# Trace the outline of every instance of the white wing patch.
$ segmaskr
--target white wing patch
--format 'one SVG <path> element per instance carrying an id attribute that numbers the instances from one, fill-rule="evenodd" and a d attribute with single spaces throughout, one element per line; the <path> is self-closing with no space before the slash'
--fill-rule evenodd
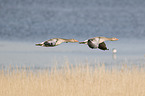
<path id="1" fill-rule="evenodd" d="M 101 43 L 105 41 L 105 40 L 100 38 L 99 41 L 99 43 Z"/>
<path id="2" fill-rule="evenodd" d="M 92 43 L 98 47 L 99 45 L 99 43 L 100 39 L 98 38 L 96 38 L 92 40 Z"/>

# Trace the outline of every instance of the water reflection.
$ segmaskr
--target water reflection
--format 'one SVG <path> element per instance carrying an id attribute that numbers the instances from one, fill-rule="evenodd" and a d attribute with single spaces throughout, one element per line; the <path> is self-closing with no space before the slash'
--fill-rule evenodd
<path id="1" fill-rule="evenodd" d="M 50 48 L 38 47 L 34 46 L 34 43 L 23 42 L 0 42 L 0 45 L 3 45 L 3 47 L 0 47 L 0 69 L 2 68 L 6 68 L 10 65 L 14 67 L 18 66 L 18 68 L 23 68 L 23 66 L 33 69 L 33 68 L 37 70 L 42 69 L 48 69 L 56 65 L 58 65 L 58 67 L 61 67 L 65 65 L 67 60 L 71 65 L 77 65 L 81 64 L 86 65 L 84 64 L 89 64 L 94 66 L 96 64 L 104 64 L 108 67 L 117 66 L 118 68 L 120 63 L 120 66 L 125 62 L 128 66 L 133 65 L 141 66 L 143 64 L 144 66 L 145 59 L 144 55 L 145 55 L 142 51 L 137 48 L 139 47 L 134 47 L 134 49 L 131 49 L 130 46 L 132 47 L 131 45 L 127 46 L 125 50 L 123 47 L 122 49 L 120 45 L 123 43 L 119 43 L 119 44 L 116 48 L 118 52 L 117 53 L 113 53 L 109 51 L 92 50 L 87 47 L 81 46 L 77 44 L 69 44 L 71 45 L 65 44 L 65 43 L 60 46 L 54 48 Z M 127 64 L 125 61 L 125 60 L 127 60 Z M 87 63 L 86 61 L 87 58 Z"/>
<path id="2" fill-rule="evenodd" d="M 116 60 L 117 59 L 116 52 L 117 54 L 117 49 L 115 48 L 113 48 L 112 51 L 112 56 L 113 60 Z"/>
<path id="3" fill-rule="evenodd" d="M 114 52 L 112 55 L 113 60 L 116 60 L 117 58 L 117 56 Z"/>

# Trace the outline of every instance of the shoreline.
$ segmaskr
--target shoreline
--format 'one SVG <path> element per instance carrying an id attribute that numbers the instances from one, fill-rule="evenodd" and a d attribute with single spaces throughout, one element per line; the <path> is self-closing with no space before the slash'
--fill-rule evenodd
<path id="1" fill-rule="evenodd" d="M 66 66 L 62 69 L 57 69 L 55 66 L 52 70 L 48 71 L 48 70 L 39 71 L 35 73 L 32 71 L 30 69 L 28 73 L 27 70 L 23 69 L 24 70 L 13 70 L 12 72 L 8 71 L 7 72 L 9 73 L 4 74 L 3 71 L 0 71 L 0 87 L 0 95 L 5 96 L 57 96 L 78 96 L 76 95 L 83 96 L 94 96 L 98 95 L 103 96 L 128 96 L 129 93 L 132 96 L 144 96 L 145 94 L 145 84 L 144 80 L 145 76 L 145 71 L 143 68 L 139 69 L 136 67 L 129 69 L 125 66 L 120 70 L 113 69 L 111 70 L 106 70 L 104 65 L 98 66 L 99 67 L 96 66 L 94 70 L 89 66 L 77 65 L 79 66 L 70 66 L 72 67 Z"/>

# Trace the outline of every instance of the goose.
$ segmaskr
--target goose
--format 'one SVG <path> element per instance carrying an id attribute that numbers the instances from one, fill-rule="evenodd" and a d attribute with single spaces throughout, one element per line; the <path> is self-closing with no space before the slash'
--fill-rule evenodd
<path id="1" fill-rule="evenodd" d="M 87 44 L 90 48 L 94 49 L 98 48 L 102 50 L 108 50 L 110 49 L 107 49 L 106 44 L 105 45 L 104 41 L 115 41 L 120 40 L 114 37 L 113 38 L 101 37 L 94 37 L 92 38 L 91 38 L 82 42 L 79 42 L 79 44 Z"/>
<path id="2" fill-rule="evenodd" d="M 54 38 L 50 39 L 41 43 L 37 44 L 34 45 L 38 46 L 49 47 L 53 47 L 59 45 L 64 42 L 68 43 L 69 42 L 73 42 L 71 43 L 76 42 L 80 42 L 77 40 L 73 39 L 69 39 L 57 38 Z"/>

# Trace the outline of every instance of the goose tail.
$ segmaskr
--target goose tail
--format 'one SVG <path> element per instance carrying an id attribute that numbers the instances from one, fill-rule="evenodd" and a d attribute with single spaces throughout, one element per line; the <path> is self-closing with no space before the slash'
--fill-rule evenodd
<path id="1" fill-rule="evenodd" d="M 79 44 L 88 44 L 85 42 L 79 42 Z"/>
<path id="2" fill-rule="evenodd" d="M 37 46 L 43 46 L 43 44 L 39 43 L 41 44 L 34 44 Z"/>

